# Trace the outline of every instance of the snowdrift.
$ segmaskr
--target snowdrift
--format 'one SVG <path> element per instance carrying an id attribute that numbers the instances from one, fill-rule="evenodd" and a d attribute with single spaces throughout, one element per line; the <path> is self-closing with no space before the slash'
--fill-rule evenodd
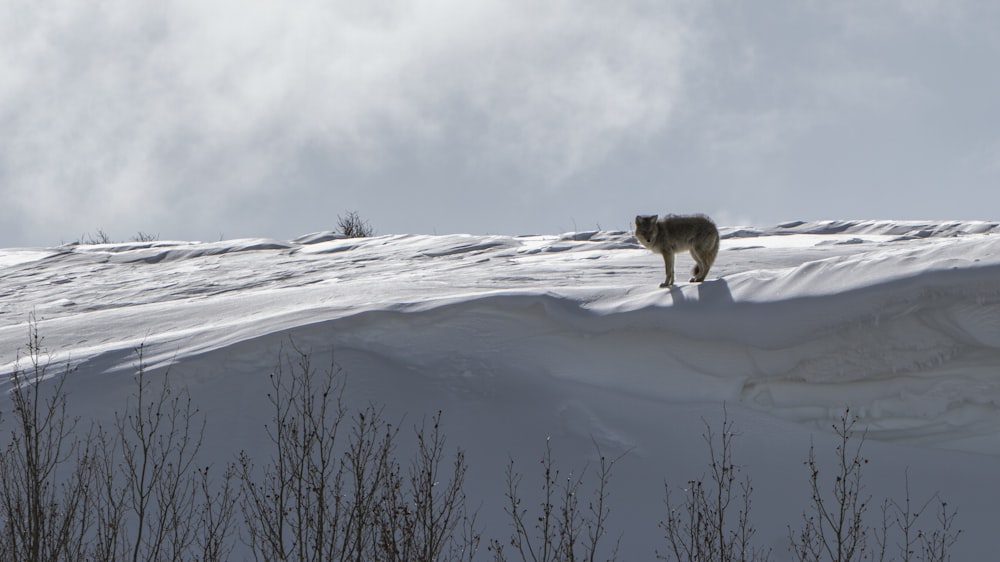
<path id="1" fill-rule="evenodd" d="M 787 530 L 805 505 L 786 489 L 806 485 L 801 463 L 810 443 L 827 443 L 830 425 L 848 406 L 868 430 L 873 492 L 898 494 L 907 467 L 915 494 L 940 491 L 959 507 L 965 554 L 985 553 L 1000 494 L 993 482 L 1000 458 L 1000 225 L 980 222 L 821 221 L 788 223 L 769 229 L 725 228 L 719 258 L 705 283 L 658 289 L 663 263 L 625 232 L 584 232 L 553 236 L 392 235 L 354 240 L 320 232 L 291 241 L 255 239 L 208 243 L 160 242 L 0 250 L 0 371 L 13 370 L 27 337 L 27 320 L 32 313 L 54 361 L 71 364 L 71 396 L 84 416 L 106 417 L 129 392 L 137 345 L 143 344 L 146 363 L 183 381 L 207 415 L 213 462 L 225 462 L 238 450 L 260 447 L 267 377 L 284 346 L 294 345 L 340 365 L 349 376 L 349 400 L 385 404 L 388 412 L 413 420 L 442 409 L 452 442 L 468 451 L 473 489 L 483 498 L 502 495 L 502 471 L 509 456 L 531 470 L 547 437 L 567 464 L 582 466 L 599 448 L 606 453 L 624 453 L 615 510 L 629 530 L 623 541 L 624 559 L 648 559 L 660 535 L 663 480 L 682 482 L 703 472 L 702 419 L 713 423 L 726 405 L 744 436 L 738 452 L 756 483 L 762 531 L 781 559 Z M 502 516 L 484 515 L 497 537 L 506 532 Z M 692 263 L 678 259 L 679 277 Z"/>

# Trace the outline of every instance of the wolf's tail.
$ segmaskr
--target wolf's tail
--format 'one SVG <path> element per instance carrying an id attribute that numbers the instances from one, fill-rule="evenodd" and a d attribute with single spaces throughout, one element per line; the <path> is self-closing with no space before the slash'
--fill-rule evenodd
<path id="1" fill-rule="evenodd" d="M 705 258 L 706 266 L 710 268 L 714 263 L 718 254 L 720 245 L 720 237 L 717 229 L 713 234 L 711 245 L 705 250 Z"/>

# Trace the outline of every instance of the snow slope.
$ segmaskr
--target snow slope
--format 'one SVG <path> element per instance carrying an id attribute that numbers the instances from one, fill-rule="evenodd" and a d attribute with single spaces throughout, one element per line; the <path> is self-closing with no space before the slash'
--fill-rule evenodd
<path id="1" fill-rule="evenodd" d="M 143 343 L 147 362 L 187 384 L 208 419 L 210 462 L 226 463 L 239 450 L 261 448 L 267 375 L 289 342 L 341 365 L 348 374 L 350 401 L 385 403 L 388 413 L 414 420 L 443 409 L 450 441 L 468 450 L 471 494 L 480 498 L 489 536 L 506 536 L 502 507 L 503 471 L 509 455 L 530 475 L 549 437 L 560 462 L 579 467 L 595 457 L 594 442 L 606 453 L 626 453 L 612 484 L 613 523 L 623 530 L 623 560 L 650 560 L 661 541 L 662 482 L 682 483 L 705 472 L 702 420 L 718 421 L 724 402 L 742 433 L 736 454 L 756 484 L 755 508 L 762 537 L 783 560 L 788 524 L 795 525 L 808 497 L 802 461 L 811 443 L 830 444 L 829 426 L 848 405 L 869 430 L 870 492 L 898 497 L 906 469 L 916 496 L 940 491 L 959 512 L 958 560 L 973 560 L 996 547 L 992 530 L 1000 512 L 1000 490 L 994 483 L 1000 460 L 1000 225 L 978 222 L 824 221 L 781 225 L 770 229 L 725 228 L 719 258 L 707 282 L 659 289 L 663 263 L 624 232 L 585 232 L 551 236 L 394 235 L 346 240 L 323 232 L 288 241 L 253 239 L 208 243 L 162 242 L 0 250 L 0 372 L 12 369 L 25 342 L 30 313 L 54 358 L 74 365 L 70 387 L 74 403 L 89 417 L 108 417 L 130 391 L 135 347 Z M 678 260 L 678 279 L 692 264 L 686 256 Z"/>

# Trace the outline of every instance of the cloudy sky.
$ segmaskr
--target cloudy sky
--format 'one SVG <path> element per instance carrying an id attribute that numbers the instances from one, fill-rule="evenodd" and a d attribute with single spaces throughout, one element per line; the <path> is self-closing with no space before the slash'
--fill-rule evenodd
<path id="1" fill-rule="evenodd" d="M 723 224 L 769 225 L 788 220 L 847 218 L 1000 220 L 1000 3 L 989 0 L 396 0 L 94 0 L 0 0 L 0 247 L 60 244 L 100 230 L 123 241 L 142 231 L 168 239 L 205 240 L 253 236 L 285 239 L 334 227 L 338 215 L 354 209 L 380 233 L 549 233 L 596 228 L 626 228 L 636 213 L 706 212 Z"/>

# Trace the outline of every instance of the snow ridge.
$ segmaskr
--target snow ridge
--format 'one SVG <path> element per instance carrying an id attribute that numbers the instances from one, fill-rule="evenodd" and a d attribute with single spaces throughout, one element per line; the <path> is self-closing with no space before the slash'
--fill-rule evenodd
<path id="1" fill-rule="evenodd" d="M 1000 239 L 996 222 L 819 221 L 789 223 L 766 229 L 724 228 L 720 256 L 706 282 L 661 289 L 662 260 L 639 246 L 629 232 L 590 231 L 553 236 L 391 235 L 352 240 L 322 231 L 290 241 L 247 239 L 206 243 L 173 241 L 0 250 L 0 372 L 15 369 L 31 315 L 55 363 L 73 366 L 68 387 L 86 416 L 107 417 L 128 394 L 138 345 L 151 371 L 169 370 L 192 390 L 216 432 L 206 437 L 218 463 L 231 461 L 231 448 L 259 449 L 267 374 L 289 342 L 339 364 L 350 376 L 350 402 L 379 402 L 403 417 L 443 410 L 451 418 L 450 437 L 464 446 L 482 478 L 480 496 L 491 496 L 508 457 L 532 459 L 541 440 L 553 436 L 570 460 L 592 462 L 594 442 L 606 453 L 629 453 L 621 499 L 636 521 L 656 521 L 662 501 L 648 492 L 661 486 L 664 477 L 700 470 L 688 451 L 696 447 L 700 420 L 718 415 L 724 403 L 747 431 L 747 466 L 800 465 L 802 451 L 849 407 L 867 430 L 875 455 L 898 475 L 906 468 L 947 472 L 953 480 L 980 484 L 958 490 L 956 504 L 989 525 L 1000 497 L 989 483 L 1000 466 Z M 787 484 L 787 473 L 765 471 L 754 484 L 776 497 Z M 787 523 L 802 506 L 779 505 L 770 519 Z M 654 525 L 635 543 L 648 545 L 660 534 Z M 783 524 L 761 532 L 780 541 L 787 531 Z M 680 274 L 693 264 L 682 254 L 677 265 Z M 646 559 L 649 550 L 634 550 L 629 558 Z M 982 543 L 974 543 L 965 553 L 982 552 Z"/>

